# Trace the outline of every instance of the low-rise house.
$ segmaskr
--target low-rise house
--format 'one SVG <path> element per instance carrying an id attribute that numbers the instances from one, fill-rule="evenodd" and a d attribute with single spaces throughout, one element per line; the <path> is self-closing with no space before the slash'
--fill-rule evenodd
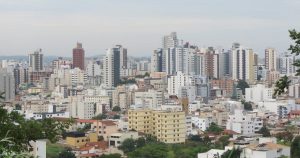
<path id="1" fill-rule="evenodd" d="M 278 144 L 271 142 L 265 142 L 267 143 L 255 144 L 251 144 L 245 148 L 241 154 L 242 155 L 246 158 L 277 158 L 281 156 L 285 156 L 290 157 L 290 147 Z"/>
<path id="2" fill-rule="evenodd" d="M 192 123 L 194 126 L 195 127 L 203 131 L 207 131 L 206 130 L 210 125 L 212 122 L 212 118 L 210 117 L 201 117 L 193 116 L 192 119 Z"/>
<path id="3" fill-rule="evenodd" d="M 238 133 L 247 135 L 248 134 L 250 135 L 256 133 L 254 132 L 258 132 L 263 126 L 263 120 L 259 117 L 258 117 L 256 113 L 252 113 L 246 112 L 242 110 L 236 109 L 234 113 L 234 114 L 229 115 L 229 118 L 227 122 L 226 129 L 231 130 L 232 130 Z"/>
<path id="4" fill-rule="evenodd" d="M 96 122 L 95 120 L 91 126 L 91 130 L 97 133 L 99 137 L 100 136 L 103 136 L 104 140 L 107 141 L 110 135 L 114 133 L 117 133 L 118 132 L 118 128 L 117 124 L 113 121 L 109 120 L 97 120 Z"/>
<path id="5" fill-rule="evenodd" d="M 139 132 L 129 131 L 128 132 L 116 133 L 110 135 L 109 138 L 109 147 L 119 147 L 125 139 L 130 139 L 128 138 L 134 139 L 138 139 L 139 136 L 138 133 Z"/>
<path id="6" fill-rule="evenodd" d="M 71 146 L 76 147 L 81 147 L 85 145 L 90 142 L 96 142 L 98 141 L 98 137 L 96 133 L 89 133 L 87 134 L 79 132 L 69 132 L 67 135 L 66 139 L 66 143 Z"/>

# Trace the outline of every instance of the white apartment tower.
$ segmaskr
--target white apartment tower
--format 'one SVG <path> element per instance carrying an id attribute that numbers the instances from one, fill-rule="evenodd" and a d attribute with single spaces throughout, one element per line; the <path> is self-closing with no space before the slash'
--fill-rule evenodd
<path id="1" fill-rule="evenodd" d="M 231 66 L 232 78 L 235 79 L 243 80 L 252 82 L 255 79 L 254 74 L 254 54 L 252 49 L 244 48 L 240 46 L 236 47 L 234 46 L 231 54 L 231 58 L 232 64 Z"/>
<path id="2" fill-rule="evenodd" d="M 166 65 L 168 60 L 172 60 L 173 59 L 169 57 L 167 60 L 167 55 L 168 53 L 170 57 L 171 56 L 170 53 L 171 55 L 169 48 L 175 48 L 179 45 L 176 32 L 173 32 L 169 35 L 167 35 L 163 37 L 163 43 L 162 45 L 163 49 L 162 66 L 162 70 L 165 72 L 169 72 L 166 69 L 167 65 Z M 176 58 L 174 57 L 173 57 L 174 59 Z M 175 53 L 174 54 L 175 56 Z"/>
<path id="3" fill-rule="evenodd" d="M 295 61 L 296 60 L 294 55 L 286 54 L 282 56 L 281 56 L 279 60 L 279 64 L 280 72 L 281 74 L 292 75 L 294 72 L 295 74 L 296 69 L 294 65 L 293 64 Z"/>
<path id="4" fill-rule="evenodd" d="M 234 131 L 243 135 L 249 135 L 254 134 L 254 133 L 259 131 L 263 126 L 263 122 L 261 118 L 256 115 L 258 114 L 254 113 L 247 113 L 244 111 L 239 109 L 235 109 L 234 114 L 229 115 L 229 117 L 227 121 L 226 129 Z"/>

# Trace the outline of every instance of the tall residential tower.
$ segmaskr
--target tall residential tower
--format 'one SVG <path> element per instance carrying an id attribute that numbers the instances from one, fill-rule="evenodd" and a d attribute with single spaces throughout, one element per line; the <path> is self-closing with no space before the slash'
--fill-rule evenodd
<path id="1" fill-rule="evenodd" d="M 105 59 L 104 60 L 104 66 L 103 64 L 104 72 L 104 82 L 107 87 L 115 87 L 119 84 L 120 80 L 120 47 L 116 46 L 116 47 L 108 49 L 106 55 Z"/>
<path id="2" fill-rule="evenodd" d="M 85 52 L 83 48 L 82 47 L 82 43 L 77 43 L 76 49 L 75 47 L 73 50 L 73 68 L 76 68 L 77 67 L 81 69 L 82 70 L 86 69 L 85 68 Z"/>
<path id="3" fill-rule="evenodd" d="M 31 71 L 35 72 L 42 71 L 43 69 L 43 54 L 41 53 L 42 51 L 42 49 L 40 49 L 31 54 L 29 54 L 29 67 Z"/>

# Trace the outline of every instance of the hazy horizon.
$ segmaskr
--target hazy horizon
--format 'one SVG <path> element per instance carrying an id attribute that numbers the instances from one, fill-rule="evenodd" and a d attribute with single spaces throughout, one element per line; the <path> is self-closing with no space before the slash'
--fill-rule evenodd
<path id="1" fill-rule="evenodd" d="M 294 28 L 299 31 L 300 29 L 300 1 L 294 0 L 267 0 L 261 1 L 257 0 L 245 1 L 232 0 L 228 1 L 217 0 L 213 1 L 191 0 L 179 1 L 181 0 L 166 0 L 162 1 L 156 0 L 149 1 L 143 0 L 120 0 L 100 1 L 92 0 L 88 1 L 84 0 L 0 0 L 0 16 L 1 20 L 0 39 L 1 44 L 0 51 L 0 55 L 26 55 L 41 47 L 45 55 L 64 56 L 71 56 L 72 50 L 76 45 L 76 42 L 82 42 L 87 56 L 101 55 L 105 54 L 105 49 L 120 43 L 127 48 L 129 56 L 150 56 L 154 49 L 161 47 L 162 37 L 171 32 L 176 31 L 179 39 L 183 40 L 202 47 L 214 46 L 226 49 L 230 48 L 233 42 L 238 42 L 247 47 L 252 48 L 261 55 L 265 48 L 270 47 L 277 49 L 279 53 L 286 51 L 290 44 L 290 39 L 287 31 Z"/>

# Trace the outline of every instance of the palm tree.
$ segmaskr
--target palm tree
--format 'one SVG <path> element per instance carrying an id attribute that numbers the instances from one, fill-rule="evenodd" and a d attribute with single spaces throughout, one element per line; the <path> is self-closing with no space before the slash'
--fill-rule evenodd
<path id="1" fill-rule="evenodd" d="M 273 95 L 275 97 L 287 92 L 290 84 L 291 83 L 291 79 L 290 81 L 286 75 L 282 77 L 277 81 L 276 81 L 275 85 L 276 89 L 275 87 Z"/>
<path id="2" fill-rule="evenodd" d="M 300 60 L 299 59 L 297 60 L 293 63 L 293 66 L 298 67 L 300 67 Z M 296 76 L 300 76 L 300 69 L 297 69 L 296 72 Z"/>

